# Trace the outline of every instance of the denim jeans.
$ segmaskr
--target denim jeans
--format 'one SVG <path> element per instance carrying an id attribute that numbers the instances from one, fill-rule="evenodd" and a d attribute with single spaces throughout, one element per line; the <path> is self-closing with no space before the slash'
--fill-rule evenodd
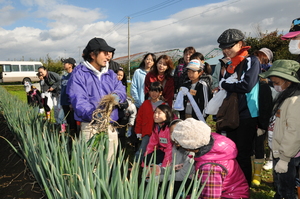
<path id="1" fill-rule="evenodd" d="M 273 172 L 273 177 L 276 194 L 275 193 L 274 199 L 283 199 L 281 198 L 288 199 L 295 199 L 295 191 L 296 179 L 297 175 L 296 168 L 300 163 L 300 157 L 296 157 L 298 158 L 291 158 L 289 163 L 288 164 L 288 171 L 285 173 L 277 173 L 274 169 Z M 273 158 L 273 168 L 275 168 L 275 166 L 279 160 L 279 158 Z"/>

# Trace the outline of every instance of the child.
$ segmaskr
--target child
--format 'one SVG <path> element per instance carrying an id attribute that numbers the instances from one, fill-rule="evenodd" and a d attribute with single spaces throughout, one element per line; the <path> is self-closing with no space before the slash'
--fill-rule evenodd
<path id="1" fill-rule="evenodd" d="M 127 81 L 126 76 L 124 72 L 124 70 L 121 66 L 117 71 L 117 79 L 122 82 L 123 86 L 124 85 L 126 90 L 124 91 L 127 91 Z"/>
<path id="2" fill-rule="evenodd" d="M 142 141 L 138 151 L 136 152 L 135 157 L 136 162 L 140 156 L 142 157 L 145 152 L 147 146 L 151 135 L 152 133 L 154 121 L 153 116 L 154 111 L 156 107 L 162 104 L 165 104 L 163 100 L 162 99 L 162 94 L 163 88 L 160 82 L 152 82 L 149 91 L 149 95 L 150 99 L 149 100 L 145 100 L 139 109 L 138 112 L 136 120 L 135 133 L 136 133 L 138 138 L 143 140 Z"/>
<path id="3" fill-rule="evenodd" d="M 184 119 L 192 117 L 193 118 L 197 119 L 201 119 L 198 112 L 200 111 L 204 118 L 206 117 L 205 113 L 203 111 L 207 105 L 208 101 L 211 99 L 212 95 L 211 91 L 209 90 L 207 85 L 204 81 L 200 79 L 201 76 L 204 72 L 203 67 L 204 69 L 204 65 L 198 60 L 195 59 L 190 61 L 187 67 L 187 72 L 189 79 L 190 80 L 186 82 L 181 86 L 188 89 L 190 94 L 192 95 L 194 100 L 197 103 L 193 103 L 186 95 L 182 100 L 182 95 L 178 94 L 176 100 L 182 101 L 183 100 L 183 103 L 184 109 L 179 111 L 180 115 L 180 118 L 184 120 Z M 179 102 L 174 102 L 177 103 Z"/>
<path id="4" fill-rule="evenodd" d="M 145 82 L 145 91 L 144 89 L 145 95 L 145 99 L 148 99 L 149 95 L 149 89 L 152 82 L 156 82 L 157 81 L 161 83 L 163 87 L 163 90 L 162 95 L 167 102 L 170 107 L 172 106 L 173 99 L 174 95 L 174 80 L 172 76 L 171 77 L 171 73 L 174 68 L 173 63 L 171 59 L 168 55 L 161 55 L 157 60 L 154 65 L 151 71 L 146 75 Z"/>
<path id="5" fill-rule="evenodd" d="M 167 166 L 171 164 L 172 162 L 172 143 L 170 139 L 170 132 L 169 125 L 172 120 L 173 120 L 173 116 L 172 109 L 167 105 L 159 105 L 155 110 L 153 117 L 154 119 L 154 125 L 151 137 L 150 138 L 145 154 L 146 158 L 146 165 L 152 164 L 153 163 L 161 166 L 162 168 Z M 156 150 L 156 159 L 152 160 L 152 162 L 150 162 L 150 160 L 155 150 Z"/>
<path id="6" fill-rule="evenodd" d="M 195 52 L 190 58 L 190 60 L 196 59 L 200 61 L 203 65 L 204 63 L 203 69 L 203 73 L 200 78 L 201 80 L 205 81 L 210 90 L 212 90 L 212 77 L 211 75 L 212 71 L 211 67 L 208 63 L 204 61 L 204 57 L 202 53 L 198 52 Z"/>
<path id="7" fill-rule="evenodd" d="M 128 137 L 130 136 L 132 127 L 134 124 L 137 112 L 137 111 L 136 107 L 132 101 L 128 96 L 126 100 L 124 103 L 119 103 L 120 108 L 119 106 L 118 114 L 119 118 L 117 122 L 122 127 L 117 128 L 118 132 L 118 136 L 121 142 L 121 145 L 124 149 L 126 141 L 125 140 L 126 129 L 129 129 L 127 130 L 127 134 L 126 136 Z M 127 126 L 128 124 L 128 128 Z"/>
<path id="8" fill-rule="evenodd" d="M 195 152 L 195 171 L 199 170 L 199 176 L 202 175 L 201 182 L 202 184 L 206 182 L 206 184 L 199 198 L 249 198 L 249 187 L 245 177 L 237 161 L 236 162 L 237 150 L 233 141 L 226 137 L 216 133 L 211 133 L 210 127 L 202 121 L 199 121 L 192 118 L 189 118 L 184 121 L 178 123 L 175 127 L 171 135 L 171 138 L 174 142 L 176 146 L 190 152 Z"/>
<path id="9" fill-rule="evenodd" d="M 33 106 L 38 106 L 39 108 L 43 108 L 42 100 L 40 91 L 34 86 L 32 84 L 31 89 L 28 93 L 28 103 L 29 105 L 35 107 Z"/>

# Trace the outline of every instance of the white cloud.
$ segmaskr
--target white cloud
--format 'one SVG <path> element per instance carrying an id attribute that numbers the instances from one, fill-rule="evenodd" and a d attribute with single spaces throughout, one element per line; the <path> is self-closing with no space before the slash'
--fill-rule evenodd
<path id="1" fill-rule="evenodd" d="M 256 36 L 255 27 L 259 26 L 263 32 L 267 31 L 270 32 L 276 30 L 287 32 L 293 19 L 298 17 L 300 3 L 299 0 L 253 0 L 249 1 L 241 0 L 235 3 L 231 0 L 183 10 L 170 16 L 167 19 L 147 22 L 136 22 L 137 19 L 132 19 L 130 23 L 130 50 L 132 54 L 140 52 L 148 51 L 152 52 L 175 48 L 179 48 L 182 50 L 187 46 L 193 46 L 200 52 L 205 54 L 218 46 L 217 39 L 222 32 L 229 28 L 236 28 L 241 30 L 248 35 Z M 0 29 L 0 60 L 15 59 L 19 59 L 23 56 L 27 59 L 45 57 L 48 53 L 53 59 L 68 56 L 74 57 L 78 61 L 84 47 L 90 39 L 96 36 L 104 37 L 108 44 L 116 48 L 116 53 L 115 57 L 127 55 L 127 21 L 120 25 L 116 31 L 111 31 L 115 24 L 109 21 L 103 21 L 106 17 L 101 13 L 101 9 L 92 9 L 82 8 L 70 5 L 65 5 L 58 1 L 32 0 L 22 0 L 23 5 L 39 6 L 38 11 L 31 13 L 38 20 L 44 21 L 49 29 L 39 29 L 32 27 L 21 27 L 10 30 Z M 13 7 L 5 8 L 7 16 L 13 16 Z M 15 19 L 7 17 L 7 23 L 11 23 Z M 4 23 L 2 19 L 0 23 Z"/>

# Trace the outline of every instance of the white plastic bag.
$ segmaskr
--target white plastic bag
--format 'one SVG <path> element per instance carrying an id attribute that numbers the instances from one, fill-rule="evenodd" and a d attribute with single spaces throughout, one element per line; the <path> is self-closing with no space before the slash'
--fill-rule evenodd
<path id="1" fill-rule="evenodd" d="M 223 101 L 227 94 L 227 91 L 223 89 L 221 90 L 214 95 L 212 99 L 208 102 L 207 107 L 205 109 L 205 113 L 209 115 L 209 114 L 212 115 L 216 115 L 218 111 L 220 106 L 221 106 Z"/>

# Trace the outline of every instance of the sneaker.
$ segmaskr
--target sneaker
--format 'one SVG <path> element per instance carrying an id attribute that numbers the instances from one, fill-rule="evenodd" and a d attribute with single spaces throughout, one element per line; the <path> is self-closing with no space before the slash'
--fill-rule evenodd
<path id="1" fill-rule="evenodd" d="M 271 170 L 273 167 L 273 161 L 271 160 L 267 161 L 266 161 L 265 165 L 263 167 L 264 170 Z"/>

